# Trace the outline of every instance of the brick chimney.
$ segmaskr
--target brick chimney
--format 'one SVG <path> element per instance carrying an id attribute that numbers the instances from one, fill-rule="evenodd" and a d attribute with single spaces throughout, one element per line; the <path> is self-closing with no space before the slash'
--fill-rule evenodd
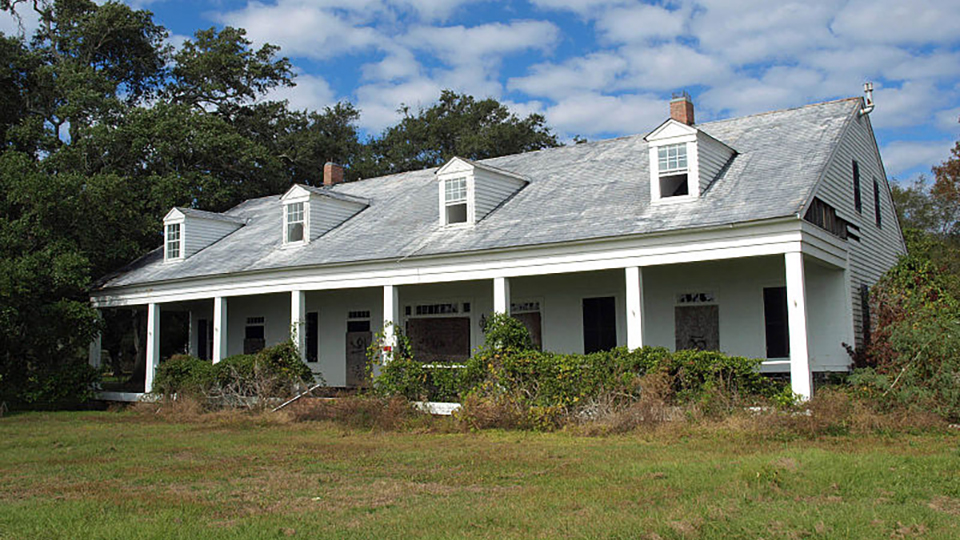
<path id="1" fill-rule="evenodd" d="M 323 168 L 323 182 L 324 186 L 329 187 L 344 182 L 344 168 L 340 165 L 330 162 L 326 162 Z"/>
<path id="2" fill-rule="evenodd" d="M 678 94 L 674 94 L 670 104 L 670 114 L 671 118 L 677 121 L 689 125 L 695 124 L 694 117 L 694 106 L 690 95 L 685 91 Z"/>

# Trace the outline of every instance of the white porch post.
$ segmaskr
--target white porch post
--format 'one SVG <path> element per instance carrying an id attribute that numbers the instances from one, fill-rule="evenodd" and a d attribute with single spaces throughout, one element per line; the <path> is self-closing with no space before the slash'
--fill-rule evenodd
<path id="1" fill-rule="evenodd" d="M 291 325 L 290 330 L 291 334 L 291 338 L 297 349 L 300 353 L 301 357 L 305 359 L 306 353 L 306 309 L 305 292 L 301 290 L 295 290 L 291 292 Z"/>
<path id="2" fill-rule="evenodd" d="M 390 350 L 397 345 L 396 334 L 396 325 L 399 324 L 399 291 L 397 286 L 391 285 L 384 285 L 383 290 L 383 331 L 384 341 L 382 345 L 384 348 L 384 356 L 386 356 L 386 348 L 389 346 Z"/>
<path id="3" fill-rule="evenodd" d="M 494 312 L 510 315 L 510 285 L 509 278 L 501 277 L 497 277 L 493 279 L 494 291 Z"/>
<path id="4" fill-rule="evenodd" d="M 643 334 L 643 279 L 642 268 L 638 267 L 625 267 L 626 289 L 627 331 L 627 346 L 630 350 L 643 347 L 644 343 Z"/>
<path id="5" fill-rule="evenodd" d="M 217 363 L 227 356 L 227 343 L 228 345 L 227 324 L 228 319 L 227 312 L 227 299 L 224 297 L 214 297 L 214 304 L 213 327 L 213 344 L 212 359 L 213 363 Z"/>
<path id="6" fill-rule="evenodd" d="M 149 303 L 147 309 L 147 331 L 146 362 L 144 392 L 148 393 L 152 391 L 157 366 L 159 361 L 160 351 L 160 306 L 156 303 Z"/>
<path id="7" fill-rule="evenodd" d="M 90 365 L 94 368 L 99 370 L 101 368 L 102 358 L 102 336 L 101 332 L 97 332 L 90 344 L 89 349 L 89 355 L 88 360 Z M 98 318 L 102 320 L 102 315 L 99 309 L 97 312 Z"/>
<path id="8" fill-rule="evenodd" d="M 785 256 L 785 271 L 787 295 L 789 336 L 791 385 L 792 391 L 806 400 L 812 398 L 812 377 L 810 367 L 808 348 L 808 327 L 804 270 L 802 252 L 787 252 Z"/>

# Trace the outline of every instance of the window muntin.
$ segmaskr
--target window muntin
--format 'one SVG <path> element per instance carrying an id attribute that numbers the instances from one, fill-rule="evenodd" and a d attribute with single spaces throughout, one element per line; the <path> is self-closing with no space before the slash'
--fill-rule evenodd
<path id="1" fill-rule="evenodd" d="M 447 179 L 444 182 L 444 208 L 446 220 L 446 224 L 467 223 L 467 182 L 465 177 Z"/>
<path id="2" fill-rule="evenodd" d="M 181 255 L 181 223 L 174 223 L 166 225 L 166 259 L 178 259 Z"/>
<path id="3" fill-rule="evenodd" d="M 687 170 L 687 146 L 684 142 L 679 144 L 667 145 L 658 148 L 659 172 L 661 176 L 682 172 Z"/>
<path id="4" fill-rule="evenodd" d="M 286 205 L 286 243 L 292 243 L 304 241 L 304 229 L 305 225 L 304 210 L 304 202 L 298 202 L 296 203 L 290 203 Z"/>

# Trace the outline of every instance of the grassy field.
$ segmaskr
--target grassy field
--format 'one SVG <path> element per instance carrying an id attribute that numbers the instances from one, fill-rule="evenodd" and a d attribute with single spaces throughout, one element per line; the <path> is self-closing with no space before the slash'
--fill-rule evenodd
<path id="1" fill-rule="evenodd" d="M 378 433 L 313 422 L 298 423 L 216 417 L 201 421 L 173 422 L 130 412 L 22 413 L 0 419 L 0 539 L 114 538 L 746 538 L 960 538 L 960 435 L 945 433 L 823 437 L 815 440 L 712 428 L 673 426 L 650 433 L 593 438 L 563 433 Z"/>

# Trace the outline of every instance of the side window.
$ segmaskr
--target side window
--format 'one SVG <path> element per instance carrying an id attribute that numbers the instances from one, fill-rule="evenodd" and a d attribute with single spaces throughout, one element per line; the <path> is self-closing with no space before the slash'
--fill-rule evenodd
<path id="1" fill-rule="evenodd" d="M 244 341 L 243 344 L 243 354 L 255 354 L 265 348 L 265 317 L 248 317 L 246 321 Z"/>
<path id="2" fill-rule="evenodd" d="M 306 322 L 306 361 L 313 363 L 318 361 L 318 344 L 319 321 L 318 312 L 308 312 Z"/>
<path id="3" fill-rule="evenodd" d="M 600 297 L 598 298 L 584 298 L 582 302 L 584 350 L 585 354 L 613 349 L 617 346 L 616 317 L 615 297 Z"/>
<path id="4" fill-rule="evenodd" d="M 857 212 L 862 213 L 862 203 L 860 179 L 860 174 L 858 162 L 855 159 L 852 164 L 854 197 L 854 205 Z"/>
<path id="5" fill-rule="evenodd" d="M 881 206 L 880 193 L 879 184 L 876 178 L 873 179 L 874 197 L 875 221 L 878 228 L 882 227 Z"/>
<path id="6" fill-rule="evenodd" d="M 458 224 L 467 222 L 467 182 L 465 177 L 448 179 L 444 181 L 444 193 L 446 224 Z"/>

